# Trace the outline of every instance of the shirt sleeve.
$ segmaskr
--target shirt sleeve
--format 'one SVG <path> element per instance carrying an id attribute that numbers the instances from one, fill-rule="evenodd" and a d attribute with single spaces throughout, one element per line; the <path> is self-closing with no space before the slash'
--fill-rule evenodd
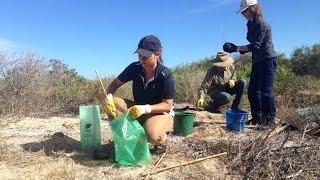
<path id="1" fill-rule="evenodd" d="M 207 93 L 208 88 L 212 85 L 213 77 L 214 79 L 213 74 L 214 68 L 212 67 L 208 69 L 206 73 L 205 78 L 204 78 L 200 87 L 198 90 L 198 98 L 204 97 L 204 93 Z"/>
<path id="2" fill-rule="evenodd" d="M 248 37 L 251 37 L 247 40 L 249 40 L 250 44 L 247 45 L 247 46 L 249 50 L 250 51 L 251 51 L 255 48 L 256 49 L 260 49 L 261 45 L 262 44 L 264 39 L 266 35 L 267 30 L 267 26 L 262 22 L 258 22 L 260 23 L 257 23 L 257 27 L 255 32 Z"/>
<path id="3" fill-rule="evenodd" d="M 134 76 L 135 70 L 137 67 L 137 62 L 133 62 L 135 63 L 132 63 L 128 66 L 119 74 L 117 78 L 122 82 L 124 83 L 129 81 L 133 80 Z"/>

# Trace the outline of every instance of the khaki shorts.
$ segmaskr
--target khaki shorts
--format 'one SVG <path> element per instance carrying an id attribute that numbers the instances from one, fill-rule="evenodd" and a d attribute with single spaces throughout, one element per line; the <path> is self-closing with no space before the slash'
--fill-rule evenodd
<path id="1" fill-rule="evenodd" d="M 144 128 L 149 142 L 156 145 L 164 143 L 167 137 L 167 132 L 172 131 L 173 127 L 173 123 L 174 119 L 172 114 L 164 112 L 165 113 L 154 113 L 142 115 L 142 116 L 138 118 L 139 121 Z M 133 101 L 129 100 L 121 99 L 123 98 L 114 97 L 114 100 L 117 107 L 118 113 L 121 114 L 127 110 L 132 106 L 135 105 Z"/>

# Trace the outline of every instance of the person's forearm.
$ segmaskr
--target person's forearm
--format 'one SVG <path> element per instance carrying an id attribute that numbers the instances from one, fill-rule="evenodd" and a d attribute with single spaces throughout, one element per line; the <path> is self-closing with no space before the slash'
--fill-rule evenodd
<path id="1" fill-rule="evenodd" d="M 246 45 L 244 46 L 238 46 L 238 52 L 246 52 L 250 51 Z"/>
<path id="2" fill-rule="evenodd" d="M 117 90 L 117 89 L 114 84 L 111 83 L 108 87 L 107 92 L 107 94 L 115 94 Z"/>
<path id="3" fill-rule="evenodd" d="M 107 90 L 107 94 L 115 94 L 117 90 L 123 83 L 117 78 L 115 79 L 114 79 L 108 87 Z"/>
<path id="4" fill-rule="evenodd" d="M 162 102 L 157 104 L 151 105 L 152 114 L 153 113 L 159 113 L 168 112 L 170 111 L 173 104 L 174 103 Z"/>

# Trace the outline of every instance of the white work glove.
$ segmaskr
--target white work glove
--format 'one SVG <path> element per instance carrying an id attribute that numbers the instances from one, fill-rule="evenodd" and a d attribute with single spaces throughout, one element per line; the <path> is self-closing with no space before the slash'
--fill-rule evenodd
<path id="1" fill-rule="evenodd" d="M 129 109 L 129 113 L 131 116 L 131 117 L 135 119 L 139 117 L 144 114 L 148 114 L 151 113 L 152 110 L 150 105 L 148 104 L 144 105 L 137 105 L 133 106 Z"/>

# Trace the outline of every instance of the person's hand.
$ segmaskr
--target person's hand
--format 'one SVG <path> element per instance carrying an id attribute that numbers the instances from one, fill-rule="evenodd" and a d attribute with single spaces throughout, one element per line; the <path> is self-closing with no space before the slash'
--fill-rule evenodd
<path id="1" fill-rule="evenodd" d="M 235 80 L 231 79 L 231 81 L 230 79 L 228 83 L 230 88 L 233 88 L 235 85 Z"/>
<path id="2" fill-rule="evenodd" d="M 228 42 L 226 43 L 224 43 L 223 48 L 224 51 L 230 53 L 237 52 L 238 50 L 238 46 L 235 45 L 235 44 Z"/>
<path id="3" fill-rule="evenodd" d="M 198 107 L 202 107 L 204 102 L 204 99 L 203 98 L 199 98 L 197 101 L 197 105 Z"/>
<path id="4" fill-rule="evenodd" d="M 144 114 L 148 114 L 151 113 L 151 107 L 148 103 L 147 105 L 137 105 L 133 106 L 129 109 L 129 113 L 131 116 L 131 117 L 135 119 L 140 117 L 140 116 Z"/>
<path id="5" fill-rule="evenodd" d="M 104 111 L 107 113 L 108 117 L 112 118 L 112 119 L 116 118 L 116 106 L 113 99 L 113 95 L 112 94 L 108 94 L 105 99 L 106 104 L 104 108 Z"/>

